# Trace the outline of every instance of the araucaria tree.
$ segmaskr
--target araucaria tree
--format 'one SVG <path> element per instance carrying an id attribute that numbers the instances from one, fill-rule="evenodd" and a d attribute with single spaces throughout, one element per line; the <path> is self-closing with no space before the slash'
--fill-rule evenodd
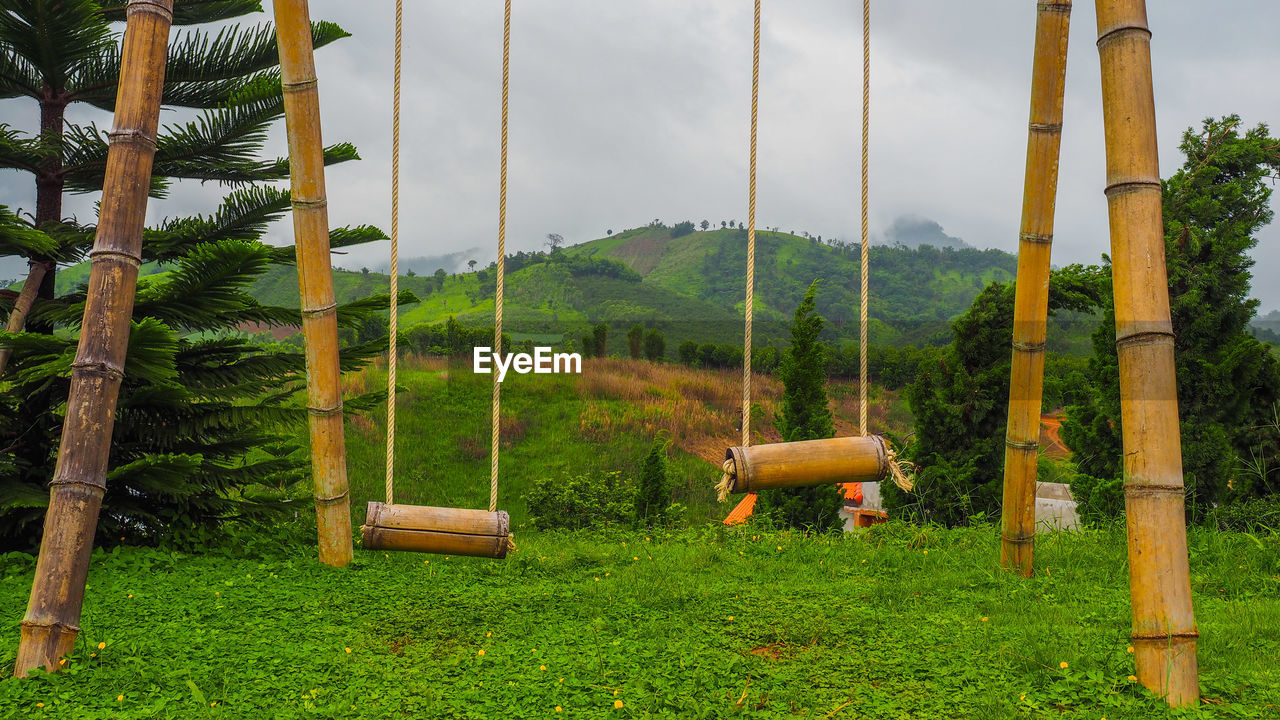
<path id="1" fill-rule="evenodd" d="M 161 128 L 149 192 L 162 199 L 175 180 L 215 181 L 234 188 L 210 215 L 168 219 L 144 233 L 143 262 L 109 462 L 110 471 L 97 534 L 105 541 L 147 541 L 166 535 L 196 536 L 229 519 L 258 517 L 283 506 L 289 487 L 306 476 L 307 464 L 291 424 L 306 417 L 293 395 L 305 383 L 303 354 L 258 343 L 244 330 L 298 324 L 300 309 L 260 305 L 248 292 L 253 280 L 274 264 L 292 264 L 295 250 L 261 243 L 267 225 L 289 210 L 289 194 L 269 183 L 289 178 L 288 160 L 260 157 L 268 129 L 284 112 L 272 25 L 178 30 L 170 41 L 162 97 L 163 106 L 195 115 L 195 119 Z M 81 262 L 92 245 L 95 228 L 63 213 L 65 193 L 100 193 L 108 144 L 104 130 L 74 121 L 76 106 L 111 111 L 116 99 L 124 0 L 13 0 L 0 9 L 0 100 L 26 104 L 40 121 L 36 133 L 0 125 L 0 168 L 25 172 L 34 179 L 35 210 L 23 223 L 42 234 L 0 232 L 0 254 L 25 258 L 31 270 L 24 285 L 39 290 L 0 297 L 0 315 L 8 322 L 0 347 L 12 353 L 0 379 L 0 550 L 31 547 L 37 542 L 54 464 L 86 287 L 56 281 L 58 266 Z M 187 26 L 232 19 L 262 10 L 253 0 L 177 2 L 173 24 Z M 331 243 L 341 247 L 383 238 L 376 228 L 335 229 Z M 341 316 L 353 324 L 388 304 L 383 296 L 345 306 Z M 312 32 L 317 47 L 347 36 L 336 24 L 316 23 Z M 355 147 L 342 143 L 326 150 L 328 163 L 356 159 Z M 375 345 L 345 350 L 344 365 L 350 369 L 376 351 Z"/>
<path id="2" fill-rule="evenodd" d="M 1199 131 L 1187 129 L 1181 147 L 1186 159 L 1182 167 L 1163 183 L 1163 208 L 1171 313 L 1175 338 L 1178 402 L 1188 518 L 1196 522 L 1217 504 L 1280 492 L 1280 477 L 1274 471 L 1274 458 L 1280 456 L 1280 438 L 1271 430 L 1280 396 L 1280 361 L 1247 330 L 1259 303 L 1248 296 L 1253 262 L 1248 253 L 1257 243 L 1257 233 L 1274 217 L 1269 205 L 1274 177 L 1280 169 L 1280 139 L 1271 137 L 1265 124 L 1241 133 L 1239 116 L 1205 120 Z M 1120 401 L 1113 312 L 1109 311 L 1096 332 L 1085 401 L 1070 408 L 1061 433 L 1085 476 L 1073 486 L 1089 508 L 1118 512 L 1122 507 Z"/>
<path id="3" fill-rule="evenodd" d="M 815 297 L 820 282 L 814 280 L 796 310 L 791 328 L 791 344 L 780 365 L 779 376 L 784 385 L 782 406 L 775 419 L 775 425 L 786 442 L 829 438 L 834 435 L 834 425 L 825 387 L 826 375 L 826 349 L 820 339 L 825 320 L 816 312 Z M 839 529 L 843 525 L 840 515 L 844 497 L 837 486 L 821 485 L 804 488 L 766 490 L 759 494 L 757 511 L 784 525 L 821 532 Z"/>

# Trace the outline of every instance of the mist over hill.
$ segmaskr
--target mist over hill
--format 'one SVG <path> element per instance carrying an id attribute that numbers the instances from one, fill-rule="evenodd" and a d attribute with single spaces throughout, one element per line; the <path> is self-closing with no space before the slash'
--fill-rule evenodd
<path id="1" fill-rule="evenodd" d="M 947 235 L 940 224 L 933 220 L 918 216 L 899 216 L 883 234 L 883 244 L 902 246 L 913 250 L 927 244 L 936 248 L 953 248 L 957 249 L 973 247 L 960 238 Z"/>

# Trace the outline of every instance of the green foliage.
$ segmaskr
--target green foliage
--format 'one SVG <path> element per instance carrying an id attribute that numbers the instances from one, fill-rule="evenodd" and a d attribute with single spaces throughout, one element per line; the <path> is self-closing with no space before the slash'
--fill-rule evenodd
<path id="1" fill-rule="evenodd" d="M 62 673 L 0 678 L 0 717 L 135 720 L 143 718 L 512 718 L 585 717 L 910 718 L 1240 720 L 1273 718 L 1279 702 L 1280 539 L 1190 528 L 1189 539 L 1203 700 L 1198 708 L 1174 710 L 1126 678 L 1134 673 L 1124 533 L 1120 526 L 1042 538 L 1036 558 L 1052 571 L 1028 579 L 998 570 L 999 533 L 990 526 L 951 530 L 890 523 L 859 534 L 804 539 L 799 533 L 711 527 L 676 533 L 646 529 L 518 534 L 516 551 L 503 561 L 358 550 L 350 570 L 336 571 L 314 561 L 314 525 L 304 520 L 269 532 L 243 533 L 196 556 L 143 547 L 94 554 L 81 639 Z M 11 668 L 35 559 L 14 553 L 0 558 L 0 623 L 11 629 L 0 643 L 0 667 Z"/>
<path id="2" fill-rule="evenodd" d="M 307 478 L 309 464 L 299 430 L 307 415 L 296 396 L 306 383 L 304 354 L 291 347 L 252 342 L 246 332 L 300 324 L 299 304 L 277 305 L 255 299 L 248 289 L 273 266 L 293 263 L 293 248 L 270 246 L 260 241 L 270 223 L 289 210 L 289 193 L 260 183 L 288 177 L 288 160 L 260 158 L 268 131 L 283 115 L 274 28 L 226 26 L 219 30 L 177 29 L 171 39 L 163 91 L 163 105 L 199 109 L 194 120 L 164 127 L 158 138 L 151 193 L 160 198 L 174 178 L 213 180 L 236 186 L 212 215 L 168 219 L 144 232 L 144 274 L 138 285 L 125 370 L 112 431 L 107 486 L 97 530 L 99 542 L 205 542 L 230 520 L 260 520 L 293 508 L 294 488 Z M 60 219 L 63 192 L 100 192 L 108 140 L 98 127 L 65 121 L 66 105 L 87 104 L 108 110 L 114 107 L 119 61 L 121 3 L 21 1 L 0 11 L 0 96 L 40 106 L 47 128 L 38 137 L 0 127 L 0 166 L 32 173 L 37 183 L 36 231 L 0 214 L 0 254 L 69 265 L 82 259 L 91 247 L 95 228 Z M 35 547 L 45 511 L 86 294 L 87 266 L 47 275 L 23 333 L 0 334 L 0 342 L 14 351 L 0 390 L 0 550 Z M 230 19 L 261 10 L 259 3 L 219 0 L 178 4 L 178 25 Z M 342 305 L 339 324 L 350 332 L 390 304 L 385 295 Z M 331 240 L 336 247 L 385 237 L 373 227 L 334 229 Z M 378 348 L 358 343 L 342 350 L 343 369 L 359 368 Z M 324 45 L 347 34 L 330 23 L 313 26 L 315 45 Z M 355 158 L 354 147 L 342 143 L 327 150 L 328 163 Z M 351 398 L 349 409 L 367 405 L 368 398 Z M 0 315 L 8 316 L 13 302 L 2 301 Z"/>
<path id="3" fill-rule="evenodd" d="M 1257 301 L 1248 297 L 1253 261 L 1247 254 L 1257 243 L 1257 233 L 1271 221 L 1271 179 L 1280 167 L 1280 144 L 1263 124 L 1241 134 L 1239 117 L 1230 116 L 1204 122 L 1199 132 L 1187 129 L 1181 147 L 1186 159 L 1182 167 L 1164 183 L 1164 226 L 1175 353 L 1187 513 L 1191 521 L 1202 521 L 1216 504 L 1280 492 L 1280 479 L 1264 469 L 1260 481 L 1249 465 L 1259 458 L 1280 457 L 1280 432 L 1273 432 L 1275 403 L 1280 402 L 1280 362 L 1267 346 L 1251 335 L 1248 325 L 1256 313 Z M 1094 336 L 1094 354 L 1087 373 L 1087 390 L 1070 409 L 1062 430 L 1063 440 L 1076 451 L 1081 471 L 1096 478 L 1119 478 L 1122 474 L 1118 361 L 1114 344 L 1114 314 L 1110 310 Z"/>
<path id="4" fill-rule="evenodd" d="M 528 506 L 530 524 L 542 530 L 577 530 L 615 526 L 629 521 L 635 512 L 631 500 L 635 493 L 620 471 L 609 471 L 554 478 L 541 478 L 535 481 L 523 498 Z"/>
<path id="5" fill-rule="evenodd" d="M 641 358 L 645 331 L 642 324 L 636 323 L 630 327 L 626 334 L 629 356 L 632 360 Z"/>
<path id="6" fill-rule="evenodd" d="M 665 352 L 665 338 L 662 332 L 656 328 L 651 328 L 645 333 L 644 340 L 644 352 L 646 360 L 656 361 L 663 359 Z"/>
<path id="7" fill-rule="evenodd" d="M 638 523 L 647 526 L 664 525 L 671 505 L 671 490 L 667 465 L 667 448 L 670 442 L 665 438 L 658 438 L 653 442 L 641 466 L 634 505 L 635 516 Z"/>
<path id="8" fill-rule="evenodd" d="M 886 506 L 920 520 L 952 526 L 970 523 L 974 518 L 998 516 L 1002 494 L 1003 466 L 1008 405 L 1015 291 L 1012 285 L 992 283 L 979 294 L 971 307 L 952 324 L 954 339 L 942 354 L 922 363 L 906 393 L 915 421 L 915 438 L 906 453 L 918 466 L 913 492 L 905 494 L 890 483 L 883 484 Z M 1070 266 L 1050 275 L 1049 312 L 1060 310 L 1088 311 L 1101 298 L 1104 275 L 1096 268 Z"/>
<path id="9" fill-rule="evenodd" d="M 774 425 L 786 442 L 828 438 L 834 436 L 834 426 L 825 386 L 826 348 L 819 342 L 824 320 L 816 311 L 815 298 L 820 281 L 814 280 L 794 313 L 791 345 L 782 361 L 779 374 L 785 390 Z M 760 493 L 756 509 L 758 514 L 790 527 L 807 529 L 817 532 L 829 532 L 841 529 L 843 525 L 839 513 L 843 503 L 843 495 L 835 485 L 820 485 L 813 487 L 767 490 Z"/>
<path id="10" fill-rule="evenodd" d="M 1273 534 L 1280 533 L 1280 494 L 1273 494 L 1228 504 L 1216 508 L 1210 513 L 1209 524 L 1223 531 L 1262 532 Z"/>

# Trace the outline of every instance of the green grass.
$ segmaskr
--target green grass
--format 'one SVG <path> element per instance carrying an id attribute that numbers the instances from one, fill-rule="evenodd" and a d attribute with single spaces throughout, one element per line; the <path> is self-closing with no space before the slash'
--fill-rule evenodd
<path id="1" fill-rule="evenodd" d="M 406 503 L 481 508 L 489 506 L 491 376 L 474 374 L 468 360 L 452 360 L 446 369 L 432 370 L 404 366 L 397 375 L 401 390 L 397 414 L 396 501 Z M 523 497 L 536 479 L 620 470 L 627 474 L 637 471 L 653 436 L 619 431 L 601 442 L 582 437 L 580 419 L 586 400 L 577 390 L 577 377 L 558 375 L 519 376 L 511 372 L 503 383 L 502 405 L 504 437 L 500 458 L 500 507 L 508 511 L 519 528 L 529 516 Z M 384 500 L 385 420 L 380 412 L 347 423 L 348 474 L 354 508 L 358 508 L 357 521 L 361 520 L 366 502 Z M 710 463 L 673 448 L 671 468 L 674 499 L 689 507 L 689 520 L 697 524 L 722 518 L 728 510 L 715 503 L 712 487 L 720 469 Z M 386 370 L 373 368 L 364 372 L 368 390 L 386 386 Z"/>
<path id="2" fill-rule="evenodd" d="M 15 658 L 16 636 L 35 563 L 26 554 L 0 557 L 0 718 L 540 718 L 544 717 L 975 718 L 1274 718 L 1280 716 L 1280 599 L 1280 538 L 1191 532 L 1192 576 L 1201 641 L 1199 655 L 1205 704 L 1195 711 L 1172 712 L 1132 683 L 1124 538 L 1118 529 L 1043 537 L 1037 549 L 1038 576 L 1028 581 L 997 570 L 998 532 L 992 527 L 947 531 L 890 524 L 867 534 L 829 538 L 718 528 L 652 537 L 630 532 L 519 535 L 519 549 L 504 562 L 360 551 L 349 568 L 337 570 L 316 563 L 306 521 L 193 556 L 135 547 L 94 554 L 80 638 L 64 672 L 21 681 L 5 677 Z"/>

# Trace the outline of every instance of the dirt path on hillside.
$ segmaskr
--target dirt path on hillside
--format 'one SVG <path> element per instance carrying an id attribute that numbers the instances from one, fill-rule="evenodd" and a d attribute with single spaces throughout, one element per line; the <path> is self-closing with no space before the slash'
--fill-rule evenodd
<path id="1" fill-rule="evenodd" d="M 1040 443 L 1047 456 L 1056 459 L 1063 459 L 1071 456 L 1071 451 L 1062 441 L 1060 435 L 1061 424 L 1064 416 L 1060 411 L 1041 415 Z"/>

